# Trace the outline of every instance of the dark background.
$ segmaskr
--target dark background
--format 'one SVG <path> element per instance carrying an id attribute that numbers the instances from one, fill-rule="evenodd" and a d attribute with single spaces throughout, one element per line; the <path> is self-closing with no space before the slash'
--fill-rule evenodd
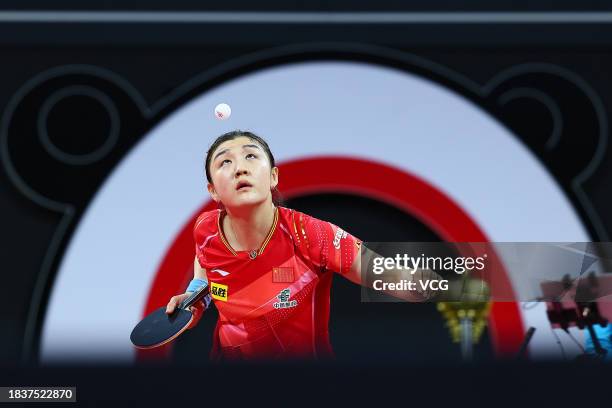
<path id="1" fill-rule="evenodd" d="M 433 62 L 483 85 L 502 70 L 525 63 L 548 63 L 573 72 L 593 89 L 603 104 L 605 121 L 610 117 L 612 102 L 612 22 L 603 18 L 612 7 L 596 1 L 510 1 L 457 3 L 453 1 L 423 2 L 380 1 L 374 2 L 305 2 L 267 1 L 209 5 L 186 1 L 172 2 L 172 11 L 308 11 L 447 12 L 488 11 L 600 12 L 601 20 L 594 23 L 440 23 L 346 24 L 302 23 L 283 24 L 175 23 L 85 23 L 31 22 L 26 14 L 20 22 L 1 19 L 5 11 L 51 10 L 46 2 L 3 1 L 0 8 L 0 111 L 5 113 L 8 102 L 29 79 L 50 68 L 66 65 L 91 65 L 111 70 L 127 80 L 152 105 L 192 78 L 250 53 L 269 51 L 277 57 L 215 77 L 219 82 L 246 71 L 286 61 L 313 59 L 354 59 L 381 62 L 385 57 L 360 50 L 371 47 Z M 552 172 L 578 211 L 594 240 L 608 241 L 612 225 L 611 161 L 608 146 L 597 145 L 604 129 L 594 113 L 594 102 L 576 90 L 574 85 L 549 76 L 528 73 L 520 80 L 551 95 L 562 109 L 565 124 L 562 144 L 554 150 L 546 149 L 546 136 L 553 126 L 549 113 L 529 100 L 502 108 L 493 103 L 494 96 L 481 97 L 426 70 L 407 63 L 403 68 L 438 81 L 475 100 L 517 134 Z M 359 289 L 337 278 L 332 291 L 331 339 L 339 359 L 337 378 L 328 373 L 327 380 L 347 381 L 346 373 L 368 376 L 341 365 L 403 360 L 435 376 L 432 368 L 460 362 L 458 345 L 452 344 L 435 305 L 357 304 L 341 300 L 358 296 Z M 0 213 L 2 217 L 2 257 L 0 365 L 16 369 L 16 379 L 49 378 L 50 372 L 28 371 L 36 362 L 36 343 L 24 349 L 23 338 L 34 285 L 61 215 L 42 208 L 13 184 L 4 169 L 0 173 Z M 120 144 L 104 162 L 93 165 L 80 174 L 67 173 L 28 152 L 29 140 L 12 137 L 7 149 L 22 175 L 39 191 L 77 208 L 77 218 L 109 171 L 146 131 L 186 100 L 202 91 L 195 88 L 153 118 L 141 118 L 124 95 L 116 94 L 127 121 Z M 381 203 L 351 196 L 319 195 L 294 200 L 286 204 L 340 225 L 352 225 L 352 233 L 370 241 L 435 241 L 439 238 L 413 218 Z M 211 312 L 194 331 L 176 342 L 175 363 L 192 364 L 192 350 L 204 350 L 198 360 L 205 364 L 214 318 Z M 171 10 L 165 2 L 106 1 L 54 2 L 52 10 Z M 91 147 L 71 144 L 69 137 L 61 139 L 92 119 L 77 109 L 88 110 L 74 100 L 74 111 L 67 109 L 56 118 L 58 143 L 78 153 Z M 595 215 L 590 214 L 572 187 L 572 180 L 596 154 L 599 148 L 605 156 L 596 170 L 582 186 Z M 11 123 L 11 131 L 25 135 L 32 113 L 40 107 L 33 103 L 16 112 L 22 116 L 2 117 L 2 124 Z M 492 363 L 492 349 L 485 334 L 476 351 L 477 361 Z M 592 382 L 608 373 L 607 366 L 581 367 Z M 83 82 L 104 87 L 93 79 L 71 75 L 55 86 Z M 355 222 L 364 211 L 379 215 L 365 223 Z M 488 364 L 477 376 L 483 383 L 494 369 Z M 51 278 L 47 286 L 47 296 L 59 256 L 51 261 Z M 401 372 L 402 368 L 375 366 L 377 371 Z M 538 368 L 539 375 L 550 376 L 557 368 Z M 42 321 L 45 301 L 39 307 L 37 326 Z M 91 400 L 106 400 L 92 392 L 87 395 Z M 299 47 L 305 51 L 287 51 L 286 46 Z M 509 381 L 515 367 L 502 378 Z M 453 365 L 453 376 L 463 371 Z M 63 128 L 69 119 L 75 126 Z M 3 386 L 10 377 L 0 378 Z M 334 208 L 348 209 L 340 214 Z M 303 372 L 316 372 L 311 366 Z"/>

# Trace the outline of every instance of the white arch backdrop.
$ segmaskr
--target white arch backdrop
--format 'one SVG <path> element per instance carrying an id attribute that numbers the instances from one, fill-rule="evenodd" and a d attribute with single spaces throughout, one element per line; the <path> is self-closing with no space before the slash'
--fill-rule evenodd
<path id="1" fill-rule="evenodd" d="M 41 361 L 111 359 L 130 362 L 135 356 L 128 337 L 132 327 L 139 320 L 152 280 L 161 260 L 182 226 L 208 198 L 204 188 L 202 158 L 214 136 L 235 128 L 253 130 L 267 139 L 280 163 L 300 158 L 324 155 L 357 157 L 385 163 L 418 176 L 445 193 L 463 208 L 492 241 L 590 241 L 589 236 L 579 217 L 549 172 L 519 140 L 486 112 L 465 98 L 431 81 L 391 68 L 352 62 L 306 62 L 273 67 L 231 80 L 193 99 L 168 117 L 143 138 L 114 170 L 95 196 L 72 237 L 58 271 L 42 331 Z M 529 347 L 535 357 L 557 355 L 559 350 L 546 319 L 544 305 L 521 311 L 525 325 L 538 328 Z M 221 102 L 230 104 L 233 114 L 228 121 L 220 122 L 213 118 L 214 105 Z M 510 271 L 514 286 L 520 281 L 519 271 Z M 577 347 L 564 338 L 568 351 Z"/>

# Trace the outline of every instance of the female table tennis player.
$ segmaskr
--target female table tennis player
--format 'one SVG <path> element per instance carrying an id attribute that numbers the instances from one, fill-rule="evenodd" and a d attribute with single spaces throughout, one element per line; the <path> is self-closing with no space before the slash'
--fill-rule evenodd
<path id="1" fill-rule="evenodd" d="M 361 283 L 360 240 L 332 224 L 291 209 L 276 205 L 273 198 L 279 179 L 279 172 L 268 144 L 260 137 L 250 132 L 234 131 L 225 134 L 216 139 L 207 153 L 205 165 L 209 193 L 220 209 L 202 213 L 194 224 L 196 255 L 194 262 L 194 279 L 185 294 L 172 297 L 167 306 L 167 312 L 171 313 L 179 303 L 200 285 L 209 282 L 212 298 L 220 315 L 215 330 L 211 355 L 212 360 L 295 359 L 314 359 L 332 356 L 328 327 L 332 272 L 338 273 L 356 283 Z M 193 326 L 201 317 L 205 304 L 200 304 L 193 309 L 195 316 Z M 411 292 L 406 300 L 421 301 L 428 295 Z"/>

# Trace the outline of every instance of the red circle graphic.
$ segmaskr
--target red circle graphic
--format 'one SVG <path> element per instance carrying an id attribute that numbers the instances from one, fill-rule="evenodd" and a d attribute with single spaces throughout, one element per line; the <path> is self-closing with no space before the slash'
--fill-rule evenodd
<path id="1" fill-rule="evenodd" d="M 414 216 L 448 242 L 489 242 L 488 238 L 471 217 L 447 195 L 424 180 L 399 169 L 380 163 L 362 159 L 331 156 L 321 156 L 285 162 L 279 166 L 280 174 L 279 189 L 287 199 L 305 195 L 329 192 L 353 194 L 374 199 L 394 206 Z M 182 292 L 191 278 L 195 251 L 192 233 L 193 223 L 201 212 L 216 208 L 216 204 L 210 200 L 196 212 L 183 227 L 169 248 L 158 269 L 150 289 L 143 316 L 166 304 L 170 297 Z M 522 318 L 516 302 L 496 302 L 492 305 L 489 323 L 493 345 L 498 356 L 508 356 L 515 352 L 520 346 L 524 333 Z M 157 349 L 149 350 L 138 350 L 136 359 L 167 358 L 171 350 L 171 343 Z M 506 293 L 512 292 L 510 280 L 507 275 L 500 281 Z"/>

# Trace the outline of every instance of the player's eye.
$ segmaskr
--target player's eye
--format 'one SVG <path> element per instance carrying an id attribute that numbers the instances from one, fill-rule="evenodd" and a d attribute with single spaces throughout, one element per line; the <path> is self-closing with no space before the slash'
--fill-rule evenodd
<path id="1" fill-rule="evenodd" d="M 232 161 L 228 159 L 224 159 L 220 164 L 220 167 L 225 165 L 226 164 L 232 163 L 230 162 Z"/>
<path id="2" fill-rule="evenodd" d="M 255 154 L 251 153 L 250 153 L 245 156 L 247 159 L 252 158 L 257 158 L 257 156 Z"/>

